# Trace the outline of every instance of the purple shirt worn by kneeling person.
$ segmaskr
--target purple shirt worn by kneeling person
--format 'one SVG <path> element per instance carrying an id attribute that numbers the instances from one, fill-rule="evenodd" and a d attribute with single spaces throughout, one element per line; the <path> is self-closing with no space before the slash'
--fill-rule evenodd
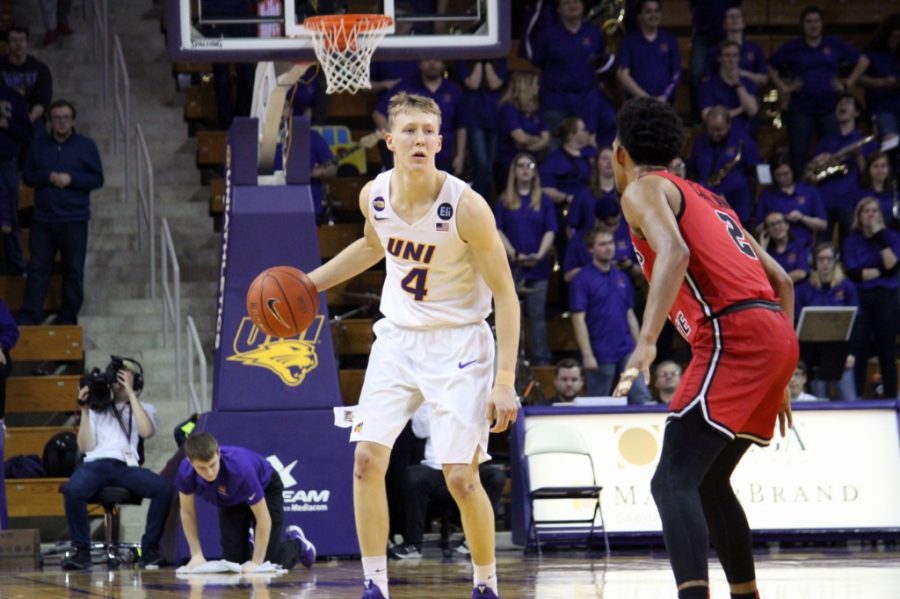
<path id="1" fill-rule="evenodd" d="M 188 495 L 196 495 L 208 502 L 221 507 L 230 507 L 242 504 L 254 505 L 265 497 L 265 489 L 271 480 L 273 469 L 271 465 L 263 456 L 241 447 L 222 445 L 220 449 L 220 469 L 215 481 L 209 482 L 197 474 L 187 457 L 179 466 L 175 482 L 176 489 L 181 493 Z"/>

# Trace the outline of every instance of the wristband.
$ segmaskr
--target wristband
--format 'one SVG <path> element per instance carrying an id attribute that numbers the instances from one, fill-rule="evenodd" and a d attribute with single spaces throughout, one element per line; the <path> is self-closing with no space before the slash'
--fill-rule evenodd
<path id="1" fill-rule="evenodd" d="M 495 385 L 506 385 L 511 387 L 514 386 L 515 380 L 515 376 L 514 372 L 505 370 L 498 370 L 496 376 L 495 381 Z"/>
<path id="2" fill-rule="evenodd" d="M 886 233 L 886 229 L 882 229 L 873 236 L 874 241 L 878 244 L 880 249 L 886 249 L 890 247 L 890 242 L 888 238 Z"/>

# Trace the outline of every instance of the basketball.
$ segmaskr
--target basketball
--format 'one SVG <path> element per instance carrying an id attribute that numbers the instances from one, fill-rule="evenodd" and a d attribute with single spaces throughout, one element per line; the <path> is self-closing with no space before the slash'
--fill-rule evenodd
<path id="1" fill-rule="evenodd" d="M 258 275 L 251 284 L 248 291 L 246 301 L 248 315 L 254 324 L 266 335 L 283 338 L 296 336 L 308 328 L 317 315 L 319 307 L 319 296 L 315 285 L 303 271 L 289 266 L 277 266 L 265 270 Z"/>

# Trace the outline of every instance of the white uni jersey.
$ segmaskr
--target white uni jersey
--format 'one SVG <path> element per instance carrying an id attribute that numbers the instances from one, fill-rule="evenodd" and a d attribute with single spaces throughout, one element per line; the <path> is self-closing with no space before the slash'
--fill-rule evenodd
<path id="1" fill-rule="evenodd" d="M 459 200 L 466 187 L 465 182 L 448 174 L 437 198 L 428 213 L 413 224 L 407 224 L 392 210 L 390 185 L 393 170 L 378 174 L 373 183 L 369 200 L 369 219 L 386 253 L 386 277 L 381 300 L 380 310 L 389 321 L 400 327 L 420 329 L 471 324 L 483 321 L 490 312 L 492 295 L 487 285 L 475 268 L 470 247 L 458 235 L 456 218 Z"/>

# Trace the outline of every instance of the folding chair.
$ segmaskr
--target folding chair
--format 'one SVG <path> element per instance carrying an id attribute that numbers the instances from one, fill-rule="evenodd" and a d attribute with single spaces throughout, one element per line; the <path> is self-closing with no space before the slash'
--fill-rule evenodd
<path id="1" fill-rule="evenodd" d="M 570 537 L 579 533 L 585 533 L 586 550 L 590 549 L 595 532 L 599 528 L 603 535 L 606 553 L 610 554 L 609 542 L 601 507 L 601 496 L 602 486 L 598 485 L 590 450 L 579 432 L 568 425 L 556 423 L 546 423 L 529 428 L 526 432 L 524 446 L 525 481 L 528 488 L 531 512 L 525 551 L 535 544 L 540 555 L 542 551 L 540 535 L 543 527 L 545 533 L 552 532 Z M 594 501 L 594 506 L 589 518 L 583 517 L 540 519 L 536 517 L 535 507 L 538 502 L 580 499 Z M 552 477 L 543 476 L 541 480 L 536 480 L 531 470 L 536 459 L 550 454 L 568 456 L 565 469 L 554 468 Z M 575 485 L 558 483 L 573 479 L 590 481 L 590 484 Z M 600 521 L 599 527 L 595 524 L 598 514 Z M 556 480 L 543 480 L 550 477 Z"/>

